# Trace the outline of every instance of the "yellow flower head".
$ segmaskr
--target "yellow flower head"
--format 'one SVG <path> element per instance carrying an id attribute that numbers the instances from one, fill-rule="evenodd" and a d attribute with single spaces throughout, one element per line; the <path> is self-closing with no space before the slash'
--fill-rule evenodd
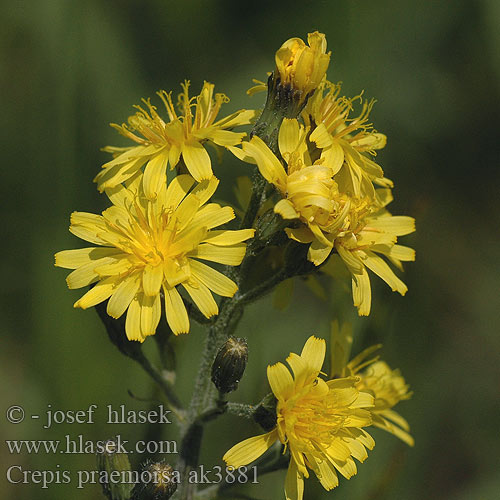
<path id="1" fill-rule="evenodd" d="M 415 223 L 413 218 L 405 216 L 393 216 L 387 211 L 383 209 L 364 218 L 361 229 L 356 232 L 347 232 L 335 242 L 335 247 L 342 260 L 351 273 L 354 305 L 358 308 L 359 315 L 369 315 L 371 306 L 371 287 L 367 268 L 387 283 L 392 291 L 396 291 L 402 295 L 406 295 L 407 287 L 397 276 L 381 256 L 385 257 L 394 265 L 402 271 L 402 261 L 415 261 L 415 251 L 411 248 L 396 243 L 397 237 L 409 234 L 415 230 Z"/>
<path id="2" fill-rule="evenodd" d="M 214 85 L 208 82 L 204 83 L 201 93 L 195 97 L 189 97 L 189 81 L 182 85 L 183 92 L 178 95 L 177 112 L 170 93 L 163 91 L 157 93 L 164 105 L 168 116 L 168 120 L 161 117 L 149 100 L 143 100 L 145 107 L 134 106 L 139 110 L 128 119 L 128 124 L 117 125 L 112 124 L 121 134 L 138 144 L 134 147 L 108 147 L 104 150 L 114 154 L 114 159 L 104 164 L 101 171 L 95 179 L 101 192 L 108 188 L 112 188 L 131 177 L 145 165 L 144 176 L 144 192 L 149 199 L 153 199 L 166 181 L 166 169 L 169 162 L 171 169 L 177 165 L 181 157 L 189 173 L 198 181 L 210 179 L 213 175 L 210 157 L 202 144 L 208 141 L 218 146 L 229 147 L 240 143 L 245 134 L 230 131 L 236 126 L 249 124 L 256 112 L 249 110 L 241 110 L 227 117 L 216 121 L 221 106 L 230 100 L 222 93 L 214 94 Z"/>
<path id="3" fill-rule="evenodd" d="M 331 377 L 358 377 L 357 389 L 370 393 L 374 398 L 374 405 L 370 410 L 372 414 L 373 425 L 393 434 L 412 447 L 415 442 L 409 433 L 410 429 L 407 421 L 400 415 L 394 411 L 393 407 L 401 401 L 409 399 L 412 395 L 407 384 L 398 370 L 393 370 L 377 356 L 371 357 L 374 352 L 380 349 L 381 345 L 375 345 L 366 349 L 349 361 L 352 342 L 352 327 L 346 323 L 340 328 L 338 322 L 334 321 L 332 325 Z"/>
<path id="4" fill-rule="evenodd" d="M 286 171 L 280 161 L 262 140 L 255 136 L 248 142 L 243 143 L 244 159 L 255 161 L 263 177 L 275 186 L 282 198 L 274 207 L 274 211 L 290 221 L 300 221 L 300 226 L 285 229 L 290 238 L 304 244 L 309 244 L 308 259 L 318 266 L 324 263 L 334 249 L 351 272 L 354 304 L 358 309 L 360 315 L 368 315 L 371 307 L 371 291 L 367 268 L 371 270 L 386 282 L 392 289 L 404 295 L 408 289 L 378 254 L 386 256 L 396 267 L 401 268 L 401 261 L 413 261 L 416 253 L 410 248 L 395 244 L 398 236 L 409 234 L 415 230 L 414 218 L 391 215 L 384 207 L 393 199 L 388 188 L 375 189 L 373 198 L 367 195 L 359 198 L 341 189 L 344 184 L 339 170 L 332 162 L 329 150 L 321 150 L 314 161 L 307 140 L 308 128 L 303 127 L 295 120 L 285 119 L 280 129 L 278 143 L 281 155 L 287 165 Z"/>
<path id="5" fill-rule="evenodd" d="M 358 375 L 360 379 L 357 385 L 358 389 L 368 392 L 374 396 L 374 406 L 371 410 L 373 421 L 373 425 L 393 434 L 410 446 L 414 446 L 414 440 L 409 433 L 410 429 L 408 422 L 400 415 L 392 409 L 400 401 L 409 399 L 412 395 L 406 383 L 399 370 L 392 370 L 387 363 L 376 358 L 366 361 L 365 360 L 379 345 L 365 350 L 348 364 L 346 372 L 352 375 Z"/>
<path id="6" fill-rule="evenodd" d="M 373 397 L 357 388 L 358 377 L 339 378 L 327 382 L 319 377 L 325 355 L 325 341 L 311 336 L 307 341 L 300 355 L 291 353 L 287 360 L 292 370 L 293 376 L 283 363 L 278 363 L 268 367 L 267 374 L 271 388 L 277 400 L 277 427 L 268 433 L 260 436 L 250 438 L 234 446 L 222 457 L 229 466 L 237 467 L 248 464 L 264 453 L 278 439 L 290 452 L 291 458 L 285 485 L 286 499 L 301 500 L 303 495 L 303 479 L 309 477 L 309 468 L 314 472 L 325 489 L 330 490 L 338 485 L 337 471 L 348 479 L 358 472 L 353 457 L 362 462 L 367 456 L 366 448 L 372 449 L 374 445 L 373 438 L 362 428 L 371 425 L 370 409 L 373 405 Z"/>
<path id="7" fill-rule="evenodd" d="M 392 187 L 392 181 L 385 178 L 382 168 L 369 157 L 376 155 L 376 150 L 384 148 L 387 140 L 386 136 L 375 131 L 369 120 L 369 115 L 376 100 L 367 101 L 363 99 L 362 95 L 352 98 L 340 97 L 341 84 L 334 85 L 329 82 L 323 82 L 308 102 L 302 114 L 305 124 L 311 127 L 310 141 L 315 143 L 332 169 L 334 174 L 338 174 L 337 179 L 341 186 L 341 190 L 359 198 L 369 196 L 372 200 L 375 196 L 375 192 L 372 182 L 383 187 Z M 358 99 L 361 106 L 361 111 L 357 116 L 351 117 L 355 103 Z M 325 88 L 329 91 L 324 95 Z"/>
<path id="8" fill-rule="evenodd" d="M 243 242 L 253 236 L 254 229 L 235 231 L 213 229 L 235 218 L 232 208 L 207 202 L 217 188 L 218 180 L 214 177 L 192 188 L 195 181 L 188 174 L 175 177 L 168 187 L 164 184 L 159 190 L 155 199 L 151 201 L 145 196 L 142 175 L 138 172 L 124 184 L 105 191 L 113 204 L 100 215 L 78 212 L 72 213 L 70 231 L 75 235 L 98 246 L 83 249 L 62 251 L 55 255 L 56 266 L 75 270 L 67 276 L 68 287 L 72 289 L 84 287 L 96 282 L 98 283 L 75 303 L 75 307 L 88 308 L 109 299 L 106 312 L 115 319 L 127 312 L 125 327 L 127 336 L 131 340 L 143 341 L 147 336 L 154 334 L 161 316 L 162 298 L 168 323 L 175 334 L 188 333 L 189 321 L 186 308 L 177 287 L 181 285 L 206 318 L 218 314 L 218 307 L 211 293 L 231 297 L 237 290 L 237 285 L 224 275 L 200 261 L 204 260 L 230 265 L 239 265 L 244 257 L 246 246 Z"/>
<path id="9" fill-rule="evenodd" d="M 316 89 L 322 80 L 326 72 L 329 65 L 331 52 L 326 53 L 327 44 L 325 35 L 318 32 L 308 34 L 308 46 L 301 38 L 292 38 L 286 41 L 276 53 L 275 58 L 277 72 L 283 85 L 289 85 L 292 89 L 301 91 L 303 94 L 303 99 Z"/>

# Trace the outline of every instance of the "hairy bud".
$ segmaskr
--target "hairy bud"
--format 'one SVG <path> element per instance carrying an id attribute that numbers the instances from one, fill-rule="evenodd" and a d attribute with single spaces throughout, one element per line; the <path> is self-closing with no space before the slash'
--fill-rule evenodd
<path id="1" fill-rule="evenodd" d="M 246 367 L 248 356 L 248 348 L 246 340 L 240 338 L 230 337 L 219 350 L 212 366 L 212 372 L 211 379 L 219 391 L 223 393 L 227 393 L 235 391 Z"/>

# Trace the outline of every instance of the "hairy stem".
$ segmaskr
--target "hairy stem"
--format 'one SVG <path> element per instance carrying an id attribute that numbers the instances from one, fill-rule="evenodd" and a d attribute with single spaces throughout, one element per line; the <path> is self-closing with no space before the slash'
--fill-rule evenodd
<path id="1" fill-rule="evenodd" d="M 223 298 L 220 303 L 218 316 L 212 321 L 209 327 L 193 392 L 187 415 L 187 421 L 181 436 L 181 455 L 177 465 L 181 478 L 181 483 L 175 497 L 180 500 L 191 500 L 195 498 L 196 485 L 188 482 L 189 472 L 198 465 L 204 423 L 215 418 L 229 409 L 237 409 L 230 403 L 222 407 L 218 392 L 210 379 L 211 367 L 218 349 L 222 344 L 234 331 L 243 314 L 244 305 L 250 303 L 269 291 L 281 281 L 292 275 L 290 267 L 285 265 L 284 269 L 278 271 L 272 276 L 257 286 L 242 293 L 238 292 L 231 298 Z M 284 118 L 296 118 L 302 107 L 293 106 L 293 92 L 288 88 L 281 86 L 273 73 L 269 79 L 267 100 L 263 111 L 250 134 L 259 136 L 279 158 L 278 141 L 279 129 Z M 268 195 L 267 182 L 255 167 L 253 177 L 253 187 L 250 201 L 240 227 L 245 229 L 254 227 L 258 213 Z M 235 281 L 241 291 L 251 262 L 255 255 L 250 251 L 237 269 L 226 268 L 226 275 Z M 248 410 L 241 407 L 239 411 L 244 412 Z"/>

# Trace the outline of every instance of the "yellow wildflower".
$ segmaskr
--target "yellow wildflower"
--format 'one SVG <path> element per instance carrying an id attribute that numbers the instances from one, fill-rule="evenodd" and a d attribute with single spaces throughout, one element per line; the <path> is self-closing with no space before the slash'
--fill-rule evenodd
<path id="1" fill-rule="evenodd" d="M 395 274 L 380 255 L 384 256 L 401 271 L 403 261 L 415 261 L 415 251 L 411 248 L 396 243 L 397 237 L 409 234 L 415 230 L 415 223 L 413 218 L 405 216 L 392 216 L 386 209 L 380 209 L 373 213 L 370 213 L 363 218 L 357 219 L 355 215 L 351 219 L 347 218 L 344 228 L 335 241 L 335 249 L 351 274 L 353 301 L 358 310 L 359 315 L 369 315 L 371 307 L 371 287 L 367 269 L 373 272 L 389 285 L 392 291 L 396 291 L 402 295 L 406 295 L 407 287 Z"/>
<path id="2" fill-rule="evenodd" d="M 338 485 L 337 471 L 348 479 L 358 472 L 353 457 L 362 462 L 367 456 L 366 448 L 373 449 L 374 439 L 362 428 L 371 424 L 370 409 L 373 405 L 373 396 L 356 388 L 357 377 L 349 377 L 326 381 L 319 377 L 325 355 L 325 341 L 312 336 L 307 341 L 300 355 L 291 353 L 287 359 L 294 375 L 281 363 L 269 366 L 267 372 L 269 383 L 277 401 L 277 427 L 266 434 L 250 438 L 232 447 L 222 458 L 229 465 L 235 467 L 246 465 L 261 456 L 277 439 L 289 449 L 291 457 L 285 484 L 285 497 L 290 500 L 299 500 L 303 498 L 304 477 L 309 477 L 308 469 L 312 469 L 325 489 L 330 490 Z"/>
<path id="3" fill-rule="evenodd" d="M 321 150 L 334 175 L 338 173 L 337 178 L 341 190 L 354 196 L 360 198 L 367 196 L 374 198 L 375 194 L 372 182 L 384 187 L 392 187 L 392 181 L 385 178 L 381 167 L 369 157 L 376 155 L 376 150 L 384 148 L 387 140 L 386 136 L 375 131 L 369 120 L 369 115 L 375 102 L 363 100 L 362 95 L 352 98 L 340 97 L 341 84 L 334 85 L 329 82 L 323 82 L 308 102 L 302 114 L 305 124 L 311 127 L 310 141 L 314 142 Z M 358 99 L 362 107 L 361 112 L 351 119 L 350 115 L 354 108 L 354 104 Z M 324 95 L 325 88 L 330 90 Z"/>
<path id="4" fill-rule="evenodd" d="M 281 84 L 290 86 L 293 90 L 301 91 L 303 100 L 313 91 L 317 88 L 326 73 L 330 60 L 331 52 L 326 53 L 326 48 L 327 44 L 325 35 L 316 31 L 308 34 L 308 46 L 301 38 L 292 38 L 286 41 L 276 53 L 275 57 L 276 67 L 276 74 L 279 75 Z"/>
<path id="5" fill-rule="evenodd" d="M 232 208 L 208 202 L 219 182 L 215 177 L 192 188 L 195 181 L 188 175 L 181 175 L 174 178 L 170 184 L 161 186 L 154 200 L 148 200 L 144 192 L 142 174 L 137 173 L 124 184 L 105 190 L 113 205 L 100 215 L 78 212 L 72 213 L 70 230 L 73 234 L 98 246 L 74 250 L 61 251 L 55 255 L 56 266 L 74 270 L 67 278 L 68 287 L 72 289 L 84 287 L 96 282 L 98 283 L 75 303 L 75 307 L 88 308 L 108 299 L 107 313 L 114 318 L 119 318 L 127 311 L 125 327 L 127 336 L 130 340 L 144 341 L 147 336 L 154 334 L 161 316 L 161 299 L 163 297 L 167 322 L 175 334 L 188 333 L 189 320 L 186 308 L 177 287 L 182 286 L 202 313 L 208 318 L 218 313 L 218 307 L 211 293 L 231 297 L 237 290 L 236 284 L 220 272 L 203 263 L 199 259 L 233 266 L 239 265 L 244 257 L 246 246 L 243 242 L 253 236 L 254 229 L 236 231 L 213 229 L 235 218 Z"/>
<path id="6" fill-rule="evenodd" d="M 379 360 L 379 356 L 369 359 L 369 357 L 382 346 L 375 345 L 364 350 L 348 362 L 352 344 L 352 328 L 346 323 L 340 329 L 337 321 L 333 321 L 332 326 L 331 377 L 358 377 L 357 388 L 361 391 L 369 392 L 374 398 L 374 406 L 370 409 L 373 421 L 372 425 L 392 433 L 410 446 L 414 446 L 414 440 L 409 433 L 410 429 L 407 421 L 392 409 L 400 401 L 409 399 L 412 394 L 399 370 L 392 370 L 386 362 Z"/>
<path id="7" fill-rule="evenodd" d="M 120 133 L 138 144 L 134 147 L 119 148 L 115 147 L 108 147 L 104 150 L 114 154 L 114 159 L 104 164 L 103 169 L 95 178 L 101 192 L 108 188 L 112 188 L 128 179 L 145 165 L 144 176 L 144 192 L 149 199 L 153 199 L 166 181 L 167 162 L 173 169 L 178 163 L 181 156 L 188 171 L 198 181 L 210 179 L 213 175 L 210 157 L 203 145 L 207 140 L 218 146 L 228 147 L 238 145 L 246 134 L 233 132 L 229 129 L 249 123 L 256 113 L 252 110 L 240 110 L 227 117 L 215 121 L 222 104 L 230 100 L 222 93 L 214 94 L 214 85 L 205 81 L 199 97 L 189 97 L 189 81 L 182 84 L 183 92 L 178 95 L 178 115 L 172 101 L 171 93 L 162 90 L 157 93 L 163 102 L 168 116 L 168 122 L 163 119 L 149 100 L 143 100 L 147 110 L 140 106 L 135 106 L 138 110 L 135 115 L 130 116 L 127 124 L 118 125 L 112 124 Z"/>
<path id="8" fill-rule="evenodd" d="M 375 349 L 367 349 L 351 361 L 347 367 L 347 373 L 361 377 L 357 385 L 358 389 L 372 394 L 374 398 L 374 406 L 371 410 L 373 421 L 372 425 L 391 433 L 409 445 L 414 446 L 414 440 L 409 433 L 410 429 L 408 422 L 400 415 L 392 409 L 400 401 L 409 399 L 412 395 L 399 370 L 392 370 L 386 362 L 375 359 L 366 362 L 362 362 Z"/>
<path id="9" fill-rule="evenodd" d="M 295 120 L 285 119 L 280 129 L 278 143 L 280 153 L 287 165 L 286 171 L 280 161 L 260 138 L 255 136 L 248 142 L 243 143 L 244 160 L 254 159 L 264 178 L 275 186 L 282 197 L 273 209 L 285 219 L 297 220 L 302 223 L 299 227 L 285 228 L 289 237 L 301 243 L 309 244 L 308 259 L 318 266 L 324 263 L 331 253 L 335 249 L 351 273 L 354 304 L 358 309 L 360 315 L 369 315 L 371 303 L 371 291 L 367 268 L 384 280 L 392 289 L 404 295 L 408 289 L 378 254 L 385 256 L 400 269 L 402 261 L 412 261 L 415 257 L 415 250 L 396 244 L 397 238 L 415 231 L 414 218 L 392 215 L 383 207 L 392 200 L 389 189 L 378 189 L 373 200 L 368 195 L 361 199 L 340 191 L 335 170 L 331 165 L 329 152 L 324 150 L 313 163 L 306 139 L 308 131 Z"/>

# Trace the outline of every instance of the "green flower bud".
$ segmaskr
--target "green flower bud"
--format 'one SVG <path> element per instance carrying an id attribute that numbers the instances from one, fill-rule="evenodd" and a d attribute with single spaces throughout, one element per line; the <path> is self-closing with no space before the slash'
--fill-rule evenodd
<path id="1" fill-rule="evenodd" d="M 112 478 L 118 474 L 126 473 L 131 471 L 130 464 L 127 453 L 119 453 L 119 444 L 115 439 L 110 439 L 104 443 L 104 449 L 102 453 L 97 454 L 97 465 L 100 472 L 104 472 L 106 478 Z M 109 500 L 129 500 L 133 486 L 133 484 L 122 483 L 121 481 L 108 480 L 101 482 L 104 494 Z"/>
<path id="2" fill-rule="evenodd" d="M 219 350 L 212 366 L 212 372 L 211 379 L 217 388 L 222 393 L 227 393 L 235 391 L 246 367 L 248 356 L 248 348 L 246 340 L 240 338 L 230 337 Z"/>

